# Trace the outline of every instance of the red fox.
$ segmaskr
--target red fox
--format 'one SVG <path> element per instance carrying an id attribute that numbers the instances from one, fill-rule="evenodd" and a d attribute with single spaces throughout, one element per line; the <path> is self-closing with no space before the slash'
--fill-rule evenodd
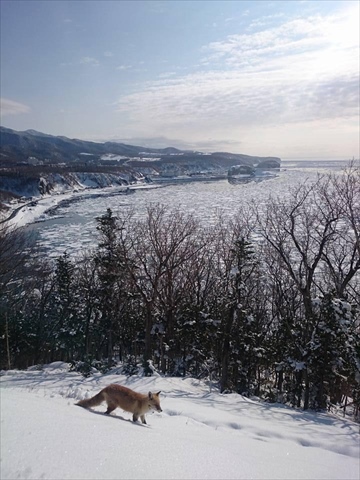
<path id="1" fill-rule="evenodd" d="M 156 410 L 162 413 L 159 396 L 161 392 L 155 393 L 148 392 L 148 395 L 136 392 L 126 387 L 115 384 L 111 384 L 104 388 L 96 395 L 88 399 L 81 400 L 76 404 L 85 408 L 90 408 L 99 405 L 105 400 L 107 404 L 107 411 L 104 413 L 109 414 L 118 407 L 128 412 L 133 413 L 133 421 L 136 422 L 140 418 L 143 424 L 146 424 L 145 415 L 149 410 Z"/>

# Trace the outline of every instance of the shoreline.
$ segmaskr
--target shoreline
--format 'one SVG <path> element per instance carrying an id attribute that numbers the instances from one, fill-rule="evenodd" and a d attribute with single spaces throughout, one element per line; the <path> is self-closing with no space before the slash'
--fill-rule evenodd
<path id="1" fill-rule="evenodd" d="M 7 218 L 0 218 L 0 225 L 18 228 L 31 224 L 46 221 L 41 219 L 42 215 L 46 215 L 50 211 L 55 212 L 65 202 L 72 202 L 83 199 L 104 196 L 112 196 L 132 194 L 139 189 L 155 189 L 183 183 L 210 182 L 215 182 L 227 180 L 231 183 L 238 183 L 267 180 L 278 176 L 278 172 L 270 172 L 261 172 L 261 175 L 250 176 L 245 175 L 241 178 L 233 177 L 226 175 L 201 175 L 174 177 L 161 177 L 152 179 L 152 183 L 141 183 L 129 185 L 104 187 L 88 187 L 81 190 L 76 190 L 60 192 L 36 198 L 32 197 L 31 200 L 25 201 L 23 204 L 17 205 L 7 213 Z"/>
<path id="2" fill-rule="evenodd" d="M 8 214 L 6 218 L 0 219 L 0 225 L 18 228 L 23 227 L 30 224 L 42 222 L 41 216 L 46 214 L 50 211 L 55 212 L 65 202 L 72 202 L 83 199 L 104 196 L 112 196 L 133 194 L 140 189 L 155 189 L 162 188 L 179 183 L 183 183 L 203 181 L 208 181 L 212 182 L 226 179 L 227 176 L 206 176 L 197 177 L 164 177 L 153 179 L 152 183 L 142 183 L 123 186 L 119 186 L 86 188 L 82 190 L 59 192 L 37 198 L 36 197 L 19 205 L 17 204 Z"/>
<path id="3" fill-rule="evenodd" d="M 12 228 L 20 228 L 30 224 L 42 222 L 41 217 L 50 211 L 54 212 L 66 202 L 72 202 L 88 198 L 94 198 L 102 196 L 112 196 L 133 194 L 137 189 L 146 188 L 159 188 L 165 185 L 142 184 L 121 187 L 117 186 L 101 188 L 89 188 L 79 191 L 67 191 L 32 199 L 17 206 L 9 212 L 7 212 L 7 217 L 0 220 L 0 225 Z"/>

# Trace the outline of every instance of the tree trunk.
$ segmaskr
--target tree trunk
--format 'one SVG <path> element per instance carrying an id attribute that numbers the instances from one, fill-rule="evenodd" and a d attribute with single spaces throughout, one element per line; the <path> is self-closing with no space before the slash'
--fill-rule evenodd
<path id="1" fill-rule="evenodd" d="M 307 410 L 309 407 L 310 389 L 310 387 L 307 369 L 305 369 L 304 372 L 305 385 L 304 398 L 304 410 Z"/>
<path id="2" fill-rule="evenodd" d="M 279 391 L 279 393 L 282 393 L 283 381 L 283 371 L 279 371 L 278 374 L 277 388 Z"/>
<path id="3" fill-rule="evenodd" d="M 9 370 L 11 369 L 11 360 L 10 353 L 9 340 L 9 336 L 8 319 L 7 314 L 5 314 L 6 316 L 5 330 L 6 342 L 7 361 L 7 365 Z"/>
<path id="4" fill-rule="evenodd" d="M 302 370 L 298 371 L 297 371 L 295 375 L 296 383 L 295 389 L 296 405 L 299 408 L 301 406 L 302 394 Z"/>
<path id="5" fill-rule="evenodd" d="M 112 329 L 112 325 L 111 323 L 108 333 L 108 356 L 108 368 L 110 369 L 112 366 L 112 362 L 113 346 Z"/>
<path id="6" fill-rule="evenodd" d="M 146 311 L 145 332 L 145 341 L 144 360 L 146 365 L 148 364 L 148 360 L 151 360 L 152 356 L 151 345 L 151 340 L 152 318 L 152 306 L 149 302 L 146 306 Z"/>
<path id="7" fill-rule="evenodd" d="M 222 392 L 229 388 L 228 373 L 229 362 L 230 344 L 230 334 L 234 318 L 234 307 L 231 307 L 228 316 L 225 326 L 224 333 L 222 353 L 221 362 L 221 370 L 220 387 L 220 391 Z"/>

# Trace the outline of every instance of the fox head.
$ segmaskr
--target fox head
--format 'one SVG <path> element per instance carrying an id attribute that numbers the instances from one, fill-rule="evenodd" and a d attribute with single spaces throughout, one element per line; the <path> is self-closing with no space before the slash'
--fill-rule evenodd
<path id="1" fill-rule="evenodd" d="M 155 393 L 150 392 L 148 393 L 149 407 L 151 409 L 157 410 L 158 412 L 162 412 L 162 409 L 161 409 L 159 396 L 161 392 L 160 390 L 159 392 Z"/>

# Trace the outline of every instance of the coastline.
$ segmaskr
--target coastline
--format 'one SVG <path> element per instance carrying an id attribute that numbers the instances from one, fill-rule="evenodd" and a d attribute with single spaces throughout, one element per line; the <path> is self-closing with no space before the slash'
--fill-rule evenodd
<path id="1" fill-rule="evenodd" d="M 12 228 L 19 228 L 31 224 L 44 221 L 41 217 L 50 211 L 53 213 L 62 205 L 66 202 L 72 202 L 83 199 L 90 198 L 94 198 L 102 196 L 109 196 L 126 195 L 130 193 L 135 193 L 135 190 L 143 188 L 159 188 L 165 185 L 141 184 L 136 185 L 126 186 L 121 187 L 116 186 L 101 188 L 89 188 L 79 191 L 70 191 L 48 195 L 26 201 L 11 208 L 6 213 L 7 217 L 0 220 L 0 225 Z"/>
<path id="2" fill-rule="evenodd" d="M 123 186 L 99 187 L 88 187 L 82 190 L 74 190 L 55 193 L 33 198 L 27 200 L 20 204 L 12 205 L 6 213 L 6 218 L 0 218 L 0 225 L 5 225 L 8 227 L 19 228 L 27 225 L 44 221 L 41 217 L 50 211 L 53 213 L 65 202 L 73 202 L 81 199 L 94 198 L 102 196 L 112 196 L 132 194 L 137 190 L 142 189 L 155 189 L 162 188 L 179 183 L 206 181 L 212 182 L 227 179 L 226 175 L 211 176 L 167 177 L 154 178 L 152 183 L 141 183 Z"/>

